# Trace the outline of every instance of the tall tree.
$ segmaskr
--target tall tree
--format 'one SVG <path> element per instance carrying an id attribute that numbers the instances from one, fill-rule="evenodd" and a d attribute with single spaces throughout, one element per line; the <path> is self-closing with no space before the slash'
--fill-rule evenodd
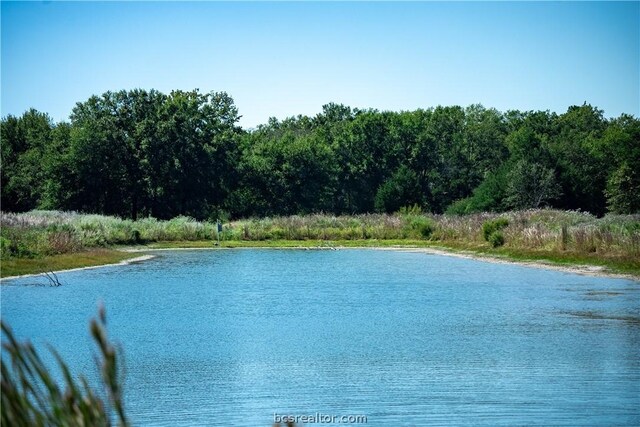
<path id="1" fill-rule="evenodd" d="M 2 205 L 3 210 L 22 211 L 38 208 L 43 190 L 44 176 L 42 165 L 47 147 L 51 140 L 51 132 L 54 124 L 49 116 L 34 109 L 30 109 L 18 118 L 10 116 L 2 121 L 1 132 L 0 136 L 2 140 Z"/>
<path id="2" fill-rule="evenodd" d="M 554 171 L 539 163 L 532 163 L 525 160 L 519 160 L 508 174 L 507 196 L 506 201 L 508 206 L 517 209 L 536 208 L 547 205 L 551 201 L 557 198 L 560 194 L 560 188 L 556 181 Z"/>
<path id="3" fill-rule="evenodd" d="M 557 134 L 552 136 L 549 146 L 556 163 L 564 196 L 558 206 L 570 209 L 583 209 L 596 214 L 603 214 L 605 210 L 605 196 L 604 192 L 607 178 L 607 168 L 605 160 L 594 154 L 593 148 L 598 142 L 606 128 L 606 123 L 603 117 L 603 112 L 587 104 L 570 107 L 566 113 L 556 119 Z"/>
<path id="4" fill-rule="evenodd" d="M 423 205 L 423 199 L 417 175 L 414 171 L 403 165 L 388 179 L 378 188 L 375 199 L 375 207 L 377 211 L 391 213 L 396 212 L 403 206 Z"/>
<path id="5" fill-rule="evenodd" d="M 208 93 L 174 91 L 168 97 L 156 91 L 134 90 L 132 91 L 108 92 L 99 97 L 95 96 L 77 105 L 72 114 L 71 160 L 76 167 L 78 188 L 72 204 L 82 210 L 109 213 L 135 218 L 141 213 L 165 218 L 177 215 L 189 215 L 199 218 L 206 218 L 222 206 L 228 191 L 226 187 L 232 178 L 233 158 L 240 129 L 236 126 L 239 116 L 231 98 L 226 93 Z"/>
<path id="6" fill-rule="evenodd" d="M 54 124 L 46 114 L 31 110 L 19 117 L 9 116 L 1 120 L 2 153 L 2 209 L 25 210 L 37 208 L 68 209 L 133 217 L 149 215 L 164 219 L 184 214 L 201 219 L 223 216 L 273 215 L 316 212 L 355 213 L 389 211 L 418 202 L 422 209 L 438 213 L 448 210 L 456 213 L 548 205 L 555 207 L 587 210 L 598 215 L 609 211 L 627 213 L 639 211 L 640 127 L 638 119 L 627 115 L 607 121 L 600 110 L 589 105 L 573 106 L 562 116 L 548 111 L 510 111 L 503 113 L 478 105 L 397 112 L 352 109 L 340 104 L 327 104 L 316 117 L 298 115 L 280 121 L 274 118 L 252 130 L 244 132 L 237 124 L 240 117 L 232 98 L 224 92 L 174 91 L 167 95 L 154 90 L 107 92 L 75 105 L 70 123 Z"/>
<path id="7" fill-rule="evenodd" d="M 608 209 L 613 212 L 626 214 L 633 213 L 640 213 L 640 120 L 629 115 L 624 115 L 612 121 L 605 134 L 596 152 L 606 158 L 606 162 L 611 165 L 605 191 Z"/>

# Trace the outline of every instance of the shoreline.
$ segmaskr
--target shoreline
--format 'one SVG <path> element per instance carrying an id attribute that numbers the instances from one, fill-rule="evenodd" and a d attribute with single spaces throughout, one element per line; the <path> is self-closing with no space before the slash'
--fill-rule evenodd
<path id="1" fill-rule="evenodd" d="M 132 253 L 139 252 L 158 251 L 211 250 L 265 249 L 278 250 L 342 250 L 357 249 L 380 250 L 425 253 L 435 255 L 455 257 L 499 264 L 510 264 L 533 268 L 544 269 L 595 277 L 605 277 L 632 280 L 640 283 L 640 277 L 631 274 L 619 273 L 607 271 L 605 267 L 585 264 L 565 265 L 551 262 L 516 260 L 505 257 L 491 256 L 465 251 L 458 252 L 444 248 L 389 246 L 339 246 L 331 247 L 287 246 L 278 247 L 260 246 L 253 247 L 248 246 L 240 247 L 200 247 L 154 248 L 144 249 L 130 248 L 121 250 Z"/>
<path id="2" fill-rule="evenodd" d="M 416 252 L 427 253 L 435 255 L 449 256 L 499 264 L 511 264 L 534 268 L 551 270 L 587 276 L 602 277 L 631 280 L 640 283 L 640 277 L 630 274 L 610 272 L 606 270 L 606 267 L 591 265 L 563 265 L 551 262 L 536 261 L 514 260 L 507 258 L 477 254 L 470 252 L 455 252 L 444 249 L 430 248 L 375 248 L 383 250 L 389 249 L 394 250 L 402 250 L 410 252 Z"/>
<path id="3" fill-rule="evenodd" d="M 145 261 L 154 258 L 156 255 L 146 254 L 138 257 L 133 258 L 120 261 L 116 263 L 112 263 L 97 265 L 58 270 L 52 271 L 55 273 L 61 273 L 84 270 L 89 269 L 94 269 L 113 266 L 121 266 Z M 41 276 L 45 273 L 32 273 L 28 274 L 4 277 L 0 278 L 0 282 L 7 280 L 28 277 L 36 277 Z"/>
<path id="4" fill-rule="evenodd" d="M 434 255 L 454 257 L 498 264 L 509 264 L 532 268 L 544 269 L 586 276 L 611 278 L 631 280 L 640 283 L 640 277 L 630 274 L 610 272 L 604 266 L 586 265 L 563 265 L 551 262 L 516 260 L 505 257 L 493 256 L 480 254 L 469 251 L 456 251 L 445 248 L 425 247 L 397 246 L 320 246 L 316 247 L 310 246 L 243 246 L 241 247 L 186 247 L 164 248 L 121 248 L 116 250 L 128 253 L 141 253 L 161 251 L 210 250 L 267 249 L 276 250 L 339 250 L 360 249 L 422 253 Z M 59 270 L 54 270 L 55 273 L 59 273 L 114 266 L 118 266 L 141 262 L 154 258 L 156 256 L 148 253 L 141 256 L 113 263 Z M 0 278 L 0 282 L 12 279 L 40 276 L 44 273 L 31 273 Z"/>

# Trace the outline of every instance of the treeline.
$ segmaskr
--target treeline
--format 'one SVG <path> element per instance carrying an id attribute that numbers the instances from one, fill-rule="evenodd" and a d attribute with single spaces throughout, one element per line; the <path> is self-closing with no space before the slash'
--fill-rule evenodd
<path id="1" fill-rule="evenodd" d="M 132 217 L 172 218 L 181 215 L 206 219 L 315 213 L 353 214 L 371 212 L 394 212 L 405 206 L 417 206 L 431 213 L 465 213 L 543 207 L 588 211 L 594 214 L 640 212 L 640 119 L 625 114 L 615 119 L 605 119 L 602 111 L 587 104 L 571 107 L 562 115 L 544 111 L 509 111 L 504 113 L 478 105 L 397 112 L 353 109 L 343 105 L 327 104 L 316 117 L 298 116 L 279 121 L 274 119 L 249 132 L 238 126 L 239 112 L 228 94 L 174 91 L 167 95 L 154 90 L 108 92 L 77 104 L 68 122 L 54 123 L 47 114 L 32 109 L 20 117 L 8 116 L 1 121 L 2 155 L 2 210 L 58 209 Z"/>

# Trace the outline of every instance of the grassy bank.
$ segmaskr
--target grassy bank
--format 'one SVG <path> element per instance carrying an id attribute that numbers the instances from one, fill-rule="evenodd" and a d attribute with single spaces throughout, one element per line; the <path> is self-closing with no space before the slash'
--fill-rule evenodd
<path id="1" fill-rule="evenodd" d="M 93 249 L 80 252 L 44 256 L 32 258 L 19 258 L 13 257 L 2 260 L 0 269 L 1 277 L 8 277 L 27 274 L 36 274 L 45 272 L 66 270 L 76 268 L 87 267 L 117 263 L 138 256 L 137 254 L 129 253 L 111 249 Z"/>
<path id="2" fill-rule="evenodd" d="M 501 214 L 445 215 L 425 215 L 415 212 L 405 212 L 392 215 L 374 214 L 348 216 L 314 215 L 241 220 L 224 224 L 220 238 L 223 247 L 300 247 L 333 246 L 357 247 L 377 246 L 432 247 L 519 260 L 544 261 L 567 265 L 584 264 L 604 267 L 613 272 L 640 275 L 640 215 L 608 215 L 602 218 L 579 212 L 548 210 L 528 210 Z M 2 214 L 1 244 L 2 248 L 2 276 L 8 276 L 7 267 L 14 273 L 26 265 L 51 265 L 53 258 L 69 265 L 81 260 L 88 249 L 135 245 L 141 248 L 176 247 L 212 247 L 218 237 L 215 223 L 196 221 L 182 216 L 165 222 L 150 218 L 133 221 L 112 217 L 59 212 L 34 211 L 22 214 Z"/>

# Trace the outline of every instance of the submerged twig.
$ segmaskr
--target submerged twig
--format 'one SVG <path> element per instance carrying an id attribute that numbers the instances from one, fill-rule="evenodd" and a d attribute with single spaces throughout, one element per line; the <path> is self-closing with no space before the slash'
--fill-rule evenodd
<path id="1" fill-rule="evenodd" d="M 44 272 L 45 277 L 49 280 L 49 286 L 54 287 L 58 287 L 62 285 L 62 284 L 55 273 L 56 272 L 50 271 L 52 272 Z"/>

